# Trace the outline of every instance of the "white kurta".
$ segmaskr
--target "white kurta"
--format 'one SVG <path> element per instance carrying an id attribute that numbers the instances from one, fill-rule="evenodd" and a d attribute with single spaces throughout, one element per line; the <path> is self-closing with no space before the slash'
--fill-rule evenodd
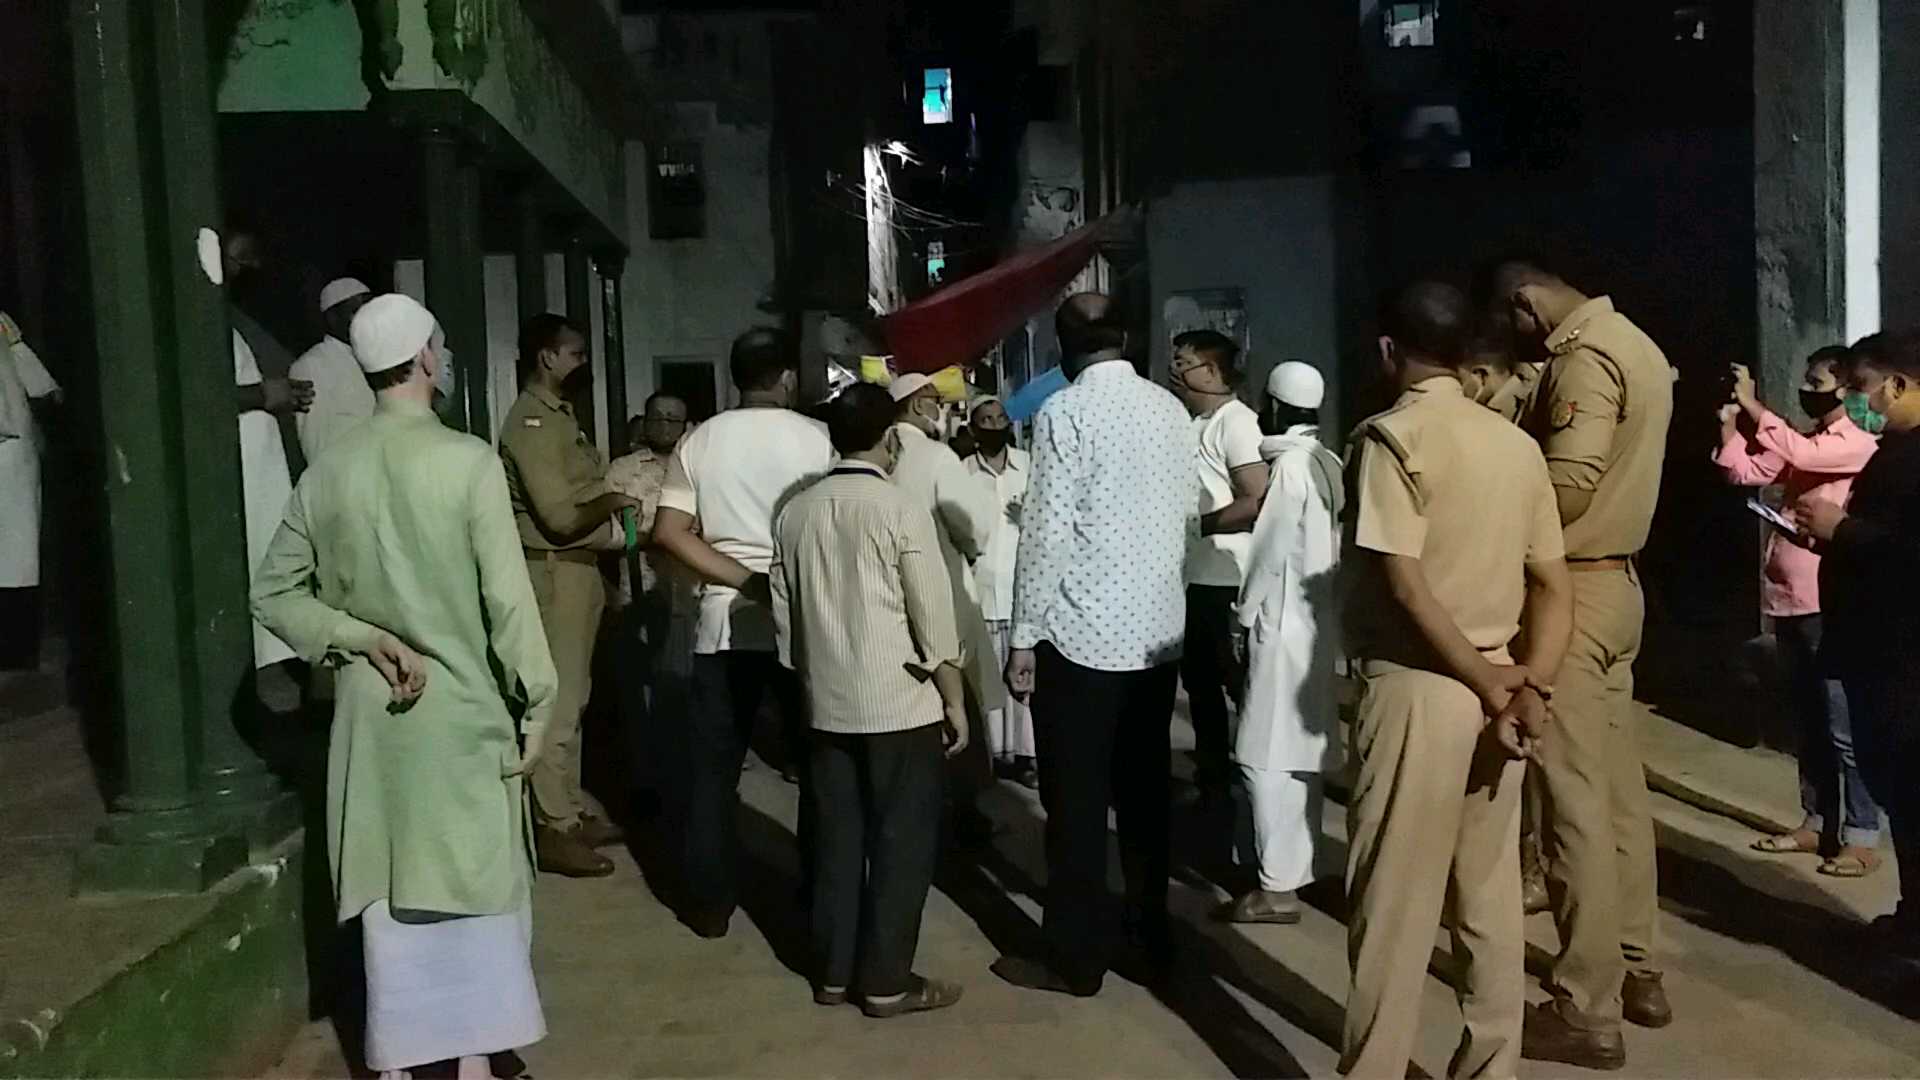
<path id="1" fill-rule="evenodd" d="M 27 346 L 10 318 L 0 312 L 0 588 L 29 588 L 39 585 L 41 501 L 40 447 L 29 401 L 52 394 L 59 389 L 34 352 Z"/>
<path id="2" fill-rule="evenodd" d="M 984 553 L 1002 510 L 992 490 L 975 478 L 951 449 L 909 424 L 896 424 L 903 448 L 893 476 L 894 484 L 908 491 L 932 513 L 950 580 L 964 661 L 964 672 L 982 710 L 1000 709 L 1006 699 L 1003 679 L 995 661 L 996 652 L 968 579 L 968 560 Z"/>
<path id="3" fill-rule="evenodd" d="M 266 411 L 254 410 L 239 414 L 238 426 L 249 575 L 257 570 L 280 524 L 292 492 L 292 481 L 277 420 Z M 255 620 L 253 630 L 256 669 L 295 658 L 295 651 Z M 232 335 L 236 387 L 256 385 L 263 381 L 256 358 L 243 337 L 236 330 Z"/>
<path id="4" fill-rule="evenodd" d="M 1248 570 L 1240 595 L 1237 619 L 1248 635 L 1248 681 L 1234 753 L 1236 762 L 1259 769 L 1316 772 L 1336 768 L 1337 743 L 1331 737 L 1338 720 L 1333 671 L 1338 639 L 1335 582 L 1339 558 L 1339 521 L 1344 499 L 1340 460 L 1318 441 L 1316 428 L 1301 426 L 1262 441 L 1262 455 L 1270 464 L 1269 488 L 1253 530 Z"/>
<path id="5" fill-rule="evenodd" d="M 306 460 L 310 465 L 342 433 L 364 422 L 374 414 L 376 398 L 348 345 L 329 334 L 293 362 L 289 372 L 290 378 L 312 382 L 314 399 L 308 410 L 295 416 L 299 442 Z"/>

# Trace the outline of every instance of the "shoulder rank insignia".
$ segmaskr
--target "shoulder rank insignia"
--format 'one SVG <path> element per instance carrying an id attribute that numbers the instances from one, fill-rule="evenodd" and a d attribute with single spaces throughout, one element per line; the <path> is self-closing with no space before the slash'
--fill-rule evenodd
<path id="1" fill-rule="evenodd" d="M 523 421 L 524 426 L 531 428 L 538 428 L 542 426 L 542 422 L 540 418 L 534 417 L 525 417 Z"/>

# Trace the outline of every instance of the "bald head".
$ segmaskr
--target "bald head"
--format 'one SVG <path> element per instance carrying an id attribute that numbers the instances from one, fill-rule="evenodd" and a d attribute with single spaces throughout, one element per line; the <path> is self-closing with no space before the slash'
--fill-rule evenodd
<path id="1" fill-rule="evenodd" d="M 1126 333 L 1112 298 L 1103 294 L 1088 292 L 1069 297 L 1059 308 L 1056 315 L 1056 331 L 1063 353 L 1063 364 L 1071 375 L 1084 366 L 1085 359 L 1096 354 L 1119 352 L 1125 348 Z"/>

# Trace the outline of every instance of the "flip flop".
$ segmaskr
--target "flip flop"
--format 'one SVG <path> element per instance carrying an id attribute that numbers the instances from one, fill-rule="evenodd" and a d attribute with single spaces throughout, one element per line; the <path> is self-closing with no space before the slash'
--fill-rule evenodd
<path id="1" fill-rule="evenodd" d="M 1847 847 L 1835 856 L 1823 862 L 1818 869 L 1820 874 L 1841 878 L 1863 878 L 1877 871 L 1882 866 L 1882 860 L 1878 853 L 1865 848 Z"/>
<path id="2" fill-rule="evenodd" d="M 1819 837 L 1809 830 L 1799 829 L 1791 832 L 1763 837 L 1750 844 L 1752 850 L 1767 853 L 1779 854 L 1792 853 L 1819 853 Z"/>

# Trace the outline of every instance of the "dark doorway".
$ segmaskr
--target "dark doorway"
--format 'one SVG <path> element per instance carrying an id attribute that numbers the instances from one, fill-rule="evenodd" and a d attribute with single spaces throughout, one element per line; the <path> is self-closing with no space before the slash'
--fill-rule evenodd
<path id="1" fill-rule="evenodd" d="M 707 358 L 669 359 L 657 360 L 657 390 L 680 397 L 687 404 L 689 421 L 697 424 L 715 415 L 718 410 L 714 361 Z"/>

